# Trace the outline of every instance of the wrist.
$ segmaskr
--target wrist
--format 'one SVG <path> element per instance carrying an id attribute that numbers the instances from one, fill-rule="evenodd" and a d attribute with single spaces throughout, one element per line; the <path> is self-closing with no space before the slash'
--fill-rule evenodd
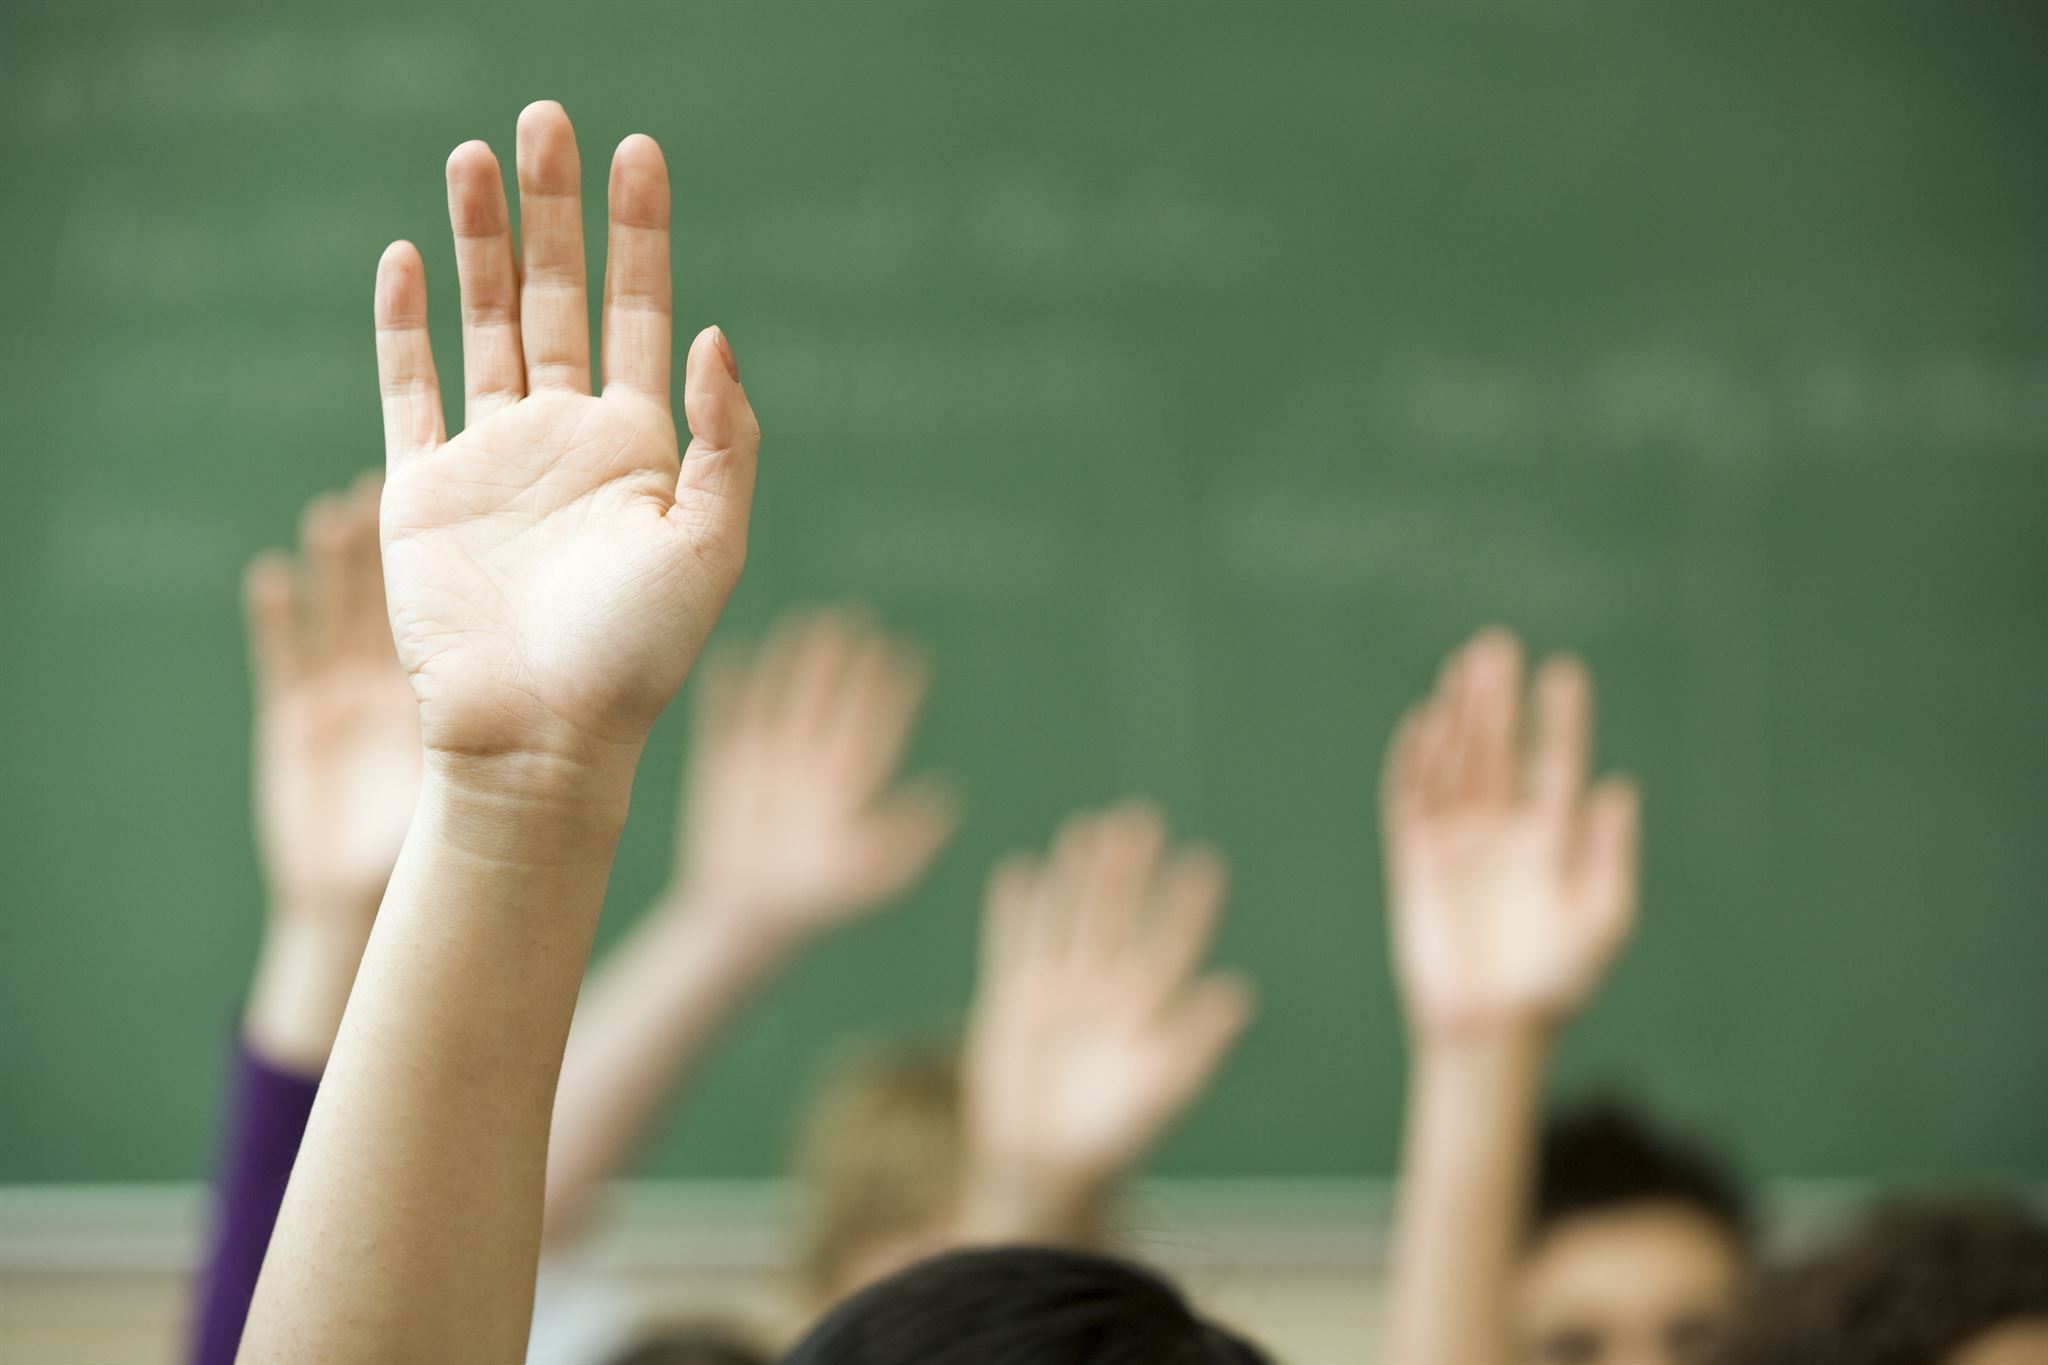
<path id="1" fill-rule="evenodd" d="M 698 925 L 707 938 L 714 937 L 724 940 L 726 949 L 732 953 L 776 959 L 792 956 L 816 936 L 816 929 L 796 916 L 782 913 L 743 892 L 697 883 L 677 883 L 664 892 L 658 902 L 668 916 Z"/>
<path id="2" fill-rule="evenodd" d="M 414 825 L 415 833 L 424 825 L 453 842 L 470 858 L 508 867 L 552 866 L 587 860 L 609 862 L 627 813 L 638 749 L 571 756 L 540 752 L 457 754 L 430 748 L 425 754 L 422 786 Z"/>
<path id="3" fill-rule="evenodd" d="M 483 724 L 480 716 L 468 715 L 452 726 L 430 706 L 420 710 L 420 735 L 428 765 L 482 771 L 518 770 L 525 772 L 606 766 L 622 761 L 629 766 L 635 764 L 661 707 L 644 716 L 629 714 L 627 708 L 614 708 L 615 727 L 589 728 L 558 717 L 543 723 L 538 716 L 501 717 L 505 725 Z"/>
<path id="4" fill-rule="evenodd" d="M 1419 1059 L 1452 1061 L 1531 1054 L 1539 1055 L 1548 1050 L 1557 1028 L 1556 1021 L 1531 1011 L 1485 1016 L 1470 1016 L 1453 1019 L 1410 1021 L 1411 1050 Z"/>
<path id="5" fill-rule="evenodd" d="M 1048 1163 L 987 1157 L 972 1159 L 964 1182 L 959 1228 L 965 1240 L 987 1243 L 1029 1242 L 1086 1245 L 1099 1241 L 1103 1211 L 1114 1183 L 1114 1176 Z"/>
<path id="6" fill-rule="evenodd" d="M 380 899 L 349 898 L 345 901 L 297 899 L 283 900 L 273 905 L 263 934 L 263 951 L 289 961 L 324 964 L 351 978 L 372 930 Z"/>
<path id="7" fill-rule="evenodd" d="M 707 901 L 686 892 L 663 893 L 652 916 L 652 931 L 663 941 L 659 952 L 670 960 L 694 962 L 723 977 L 747 983 L 781 970 L 803 945 L 803 936 L 768 928 L 746 914 L 735 912 L 729 902 Z"/>
<path id="8" fill-rule="evenodd" d="M 1544 1029 L 1524 1028 L 1461 1032 L 1431 1038 L 1417 1045 L 1411 1062 L 1409 1123 L 1437 1126 L 1446 1114 L 1495 1116 L 1484 1122 L 1452 1124 L 1474 1136 L 1504 1116 L 1532 1115 L 1537 1110 L 1549 1053 L 1549 1035 Z"/>
<path id="9" fill-rule="evenodd" d="M 316 914 L 294 915 L 280 912 L 266 928 L 242 1021 L 244 1043 L 253 1053 L 280 1069 L 315 1078 L 322 1072 L 333 1046 L 369 934 L 370 918 L 346 918 Z"/>
<path id="10" fill-rule="evenodd" d="M 352 890 L 281 885 L 271 896 L 265 932 L 267 937 L 285 936 L 308 942 L 325 941 L 342 945 L 354 940 L 359 955 L 362 942 L 367 940 L 382 900 L 385 882 L 380 881 L 374 890 Z"/>

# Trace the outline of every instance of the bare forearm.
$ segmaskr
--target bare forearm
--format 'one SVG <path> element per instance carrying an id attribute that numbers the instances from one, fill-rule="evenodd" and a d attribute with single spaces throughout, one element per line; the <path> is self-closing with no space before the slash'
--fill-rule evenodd
<path id="1" fill-rule="evenodd" d="M 733 1013 L 781 966 L 794 946 L 734 932 L 709 908 L 678 897 L 652 909 L 596 972 L 575 1017 L 555 1101 L 548 1161 L 544 1240 L 552 1245 L 570 1236 L 588 1211 L 603 1181 L 622 1167 L 652 1123 L 663 1102 L 702 1059 Z"/>
<path id="2" fill-rule="evenodd" d="M 1018 1169 L 1005 1169 L 1002 1163 L 978 1162 L 967 1174 L 956 1230 L 956 1240 L 964 1245 L 1038 1244 L 1089 1248 L 1100 1246 L 1104 1235 L 1104 1213 L 1113 1181 L 1052 1173 L 1038 1174 Z"/>
<path id="3" fill-rule="evenodd" d="M 1535 1028 L 1505 1028 L 1453 1039 L 1424 1041 L 1415 1048 L 1392 1260 L 1388 1360 L 1443 1365 L 1493 1365 L 1507 1358 L 1506 1303 L 1509 1279 L 1525 1211 L 1547 1041 Z"/>
<path id="4" fill-rule="evenodd" d="M 629 765 L 575 780 L 551 776 L 499 784 L 470 777 L 430 776 L 366 953 L 266 1260 L 243 1343 L 242 1361 L 517 1361 L 526 1339 L 538 1238 L 548 1116 L 564 1039 L 630 785 Z"/>

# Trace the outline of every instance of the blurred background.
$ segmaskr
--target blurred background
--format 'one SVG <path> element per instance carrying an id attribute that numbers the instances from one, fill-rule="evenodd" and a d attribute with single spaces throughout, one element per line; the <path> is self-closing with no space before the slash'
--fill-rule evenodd
<path id="1" fill-rule="evenodd" d="M 965 786 L 968 824 L 907 911 L 835 940 L 737 1034 L 647 1163 L 656 1177 L 771 1178 L 810 1079 L 849 1037 L 948 1026 L 967 996 L 984 870 L 1076 806 L 1146 792 L 1232 857 L 1236 891 L 1220 952 L 1263 983 L 1261 1017 L 1211 1096 L 1157 1163 L 1168 1177 L 1372 1191 L 1393 1169 L 1402 1055 L 1383 942 L 1374 788 L 1384 738 L 1451 644 L 1487 620 L 1586 655 L 1602 689 L 1602 762 L 1638 773 L 1647 793 L 1648 883 L 1642 930 L 1613 987 L 1566 1045 L 1565 1084 L 1624 1083 L 1720 1138 L 1762 1177 L 1857 1186 L 2048 1177 L 2048 726 L 2042 721 L 2048 492 L 2048 18 L 2038 6 L 1222 5 L 493 4 L 324 7 L 9 3 L 0 10 L 0 362 L 6 376 L 0 726 L 5 872 L 0 935 L 0 1181 L 20 1221 L 45 1187 L 190 1186 L 208 1165 L 225 1051 L 263 913 L 248 817 L 248 706 L 234 584 L 249 555 L 290 539 L 302 503 L 382 459 L 368 311 L 373 262 L 396 236 L 424 249 L 443 375 L 457 372 L 455 289 L 440 166 L 470 136 L 508 152 L 521 105 L 557 97 L 578 124 L 594 245 L 609 149 L 634 130 L 659 138 L 674 170 L 678 326 L 725 325 L 767 431 L 750 566 L 720 634 L 752 634 L 788 605 L 861 599 L 929 645 L 938 679 L 919 754 Z M 666 877 L 684 727 L 672 714 L 644 764 L 601 935 L 613 937 Z"/>

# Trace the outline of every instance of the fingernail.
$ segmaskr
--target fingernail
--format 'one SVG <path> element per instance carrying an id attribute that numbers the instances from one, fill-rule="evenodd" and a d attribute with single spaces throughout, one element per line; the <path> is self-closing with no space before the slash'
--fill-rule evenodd
<path id="1" fill-rule="evenodd" d="M 731 378 L 737 383 L 740 378 L 739 367 L 734 353 L 722 328 L 714 326 L 715 339 L 721 356 Z"/>

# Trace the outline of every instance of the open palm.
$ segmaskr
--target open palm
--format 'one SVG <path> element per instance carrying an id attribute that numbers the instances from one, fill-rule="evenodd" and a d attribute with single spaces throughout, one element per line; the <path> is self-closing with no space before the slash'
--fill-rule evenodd
<path id="1" fill-rule="evenodd" d="M 252 562 L 245 583 L 245 605 L 257 704 L 255 759 L 256 812 L 266 881 L 279 910 L 369 919 L 382 895 L 412 816 L 421 781 L 419 710 L 394 655 L 378 559 L 378 481 L 369 477 L 345 495 L 324 495 L 310 505 L 303 520 L 299 563 L 273 551 Z"/>
<path id="2" fill-rule="evenodd" d="M 1450 660 L 1435 695 L 1406 719 L 1388 755 L 1383 804 L 1397 966 L 1410 1014 L 1423 1028 L 1451 1028 L 1506 1019 L 1553 1020 L 1582 1004 L 1629 931 L 1637 894 L 1637 803 L 1633 784 L 1614 778 L 1587 789 L 1592 726 L 1590 684 L 1574 660 L 1550 660 L 1538 680 L 1535 732 L 1525 754 L 1522 732 L 1523 664 L 1514 637 L 1497 630 L 1482 633 Z"/>
<path id="3" fill-rule="evenodd" d="M 955 826 L 955 801 L 947 785 L 933 778 L 896 782 L 925 690 L 924 669 L 912 651 L 852 613 L 827 611 L 785 621 L 751 659 L 732 650 L 709 660 L 702 673 L 688 787 L 680 828 L 682 884 L 676 898 L 704 913 L 728 915 L 772 936 L 799 935 L 858 916 L 898 896 L 924 872 Z"/>
<path id="4" fill-rule="evenodd" d="M 759 432 L 721 332 L 706 328 L 689 352 L 684 407 L 695 439 L 680 459 L 669 397 L 671 319 L 667 171 L 655 143 L 637 134 L 621 143 L 612 166 L 601 395 L 591 394 L 578 155 L 571 125 L 558 104 L 536 103 L 520 116 L 521 264 L 518 269 L 497 158 L 479 141 L 460 146 L 448 161 L 449 202 L 462 289 L 466 430 L 446 440 L 427 330 L 424 272 L 410 244 L 394 244 L 380 264 L 376 314 L 389 460 L 382 529 L 396 649 L 419 703 L 428 751 L 479 756 L 637 745 L 685 675 L 741 569 Z"/>
<path id="5" fill-rule="evenodd" d="M 1130 805 L 1070 821 L 1047 864 L 1015 858 L 991 878 L 983 946 L 984 966 L 967 1051 L 967 1108 L 978 1166 L 1010 1168 L 1083 1189 L 1098 1188 L 1133 1165 L 1199 1093 L 1250 1015 L 1250 990 L 1235 975 L 1200 973 L 1224 896 L 1223 866 L 1208 852 L 1166 853 L 1164 825 L 1150 806 Z"/>

